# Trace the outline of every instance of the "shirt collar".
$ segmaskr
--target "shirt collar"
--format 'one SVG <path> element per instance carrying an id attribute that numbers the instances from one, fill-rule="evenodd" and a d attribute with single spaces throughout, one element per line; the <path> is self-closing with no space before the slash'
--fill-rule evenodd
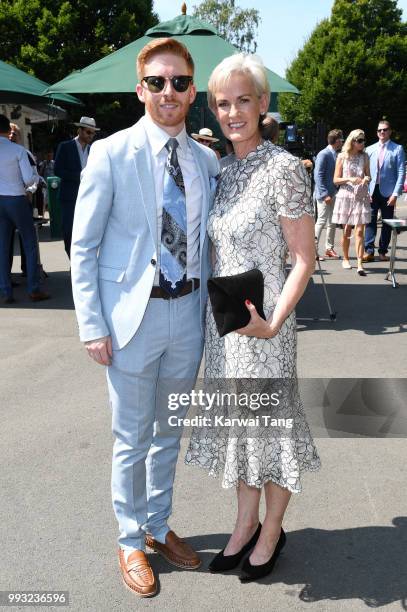
<path id="1" fill-rule="evenodd" d="M 165 146 L 171 136 L 151 119 L 149 115 L 145 114 L 145 128 L 152 151 L 153 155 L 157 156 Z M 184 155 L 187 151 L 188 147 L 188 142 L 185 124 L 182 129 L 175 137 L 179 143 L 179 147 Z"/>
<path id="2" fill-rule="evenodd" d="M 88 146 L 86 143 L 85 147 L 82 147 L 81 143 L 79 141 L 79 136 L 76 136 L 75 139 L 76 142 L 78 147 L 84 152 L 87 150 Z"/>

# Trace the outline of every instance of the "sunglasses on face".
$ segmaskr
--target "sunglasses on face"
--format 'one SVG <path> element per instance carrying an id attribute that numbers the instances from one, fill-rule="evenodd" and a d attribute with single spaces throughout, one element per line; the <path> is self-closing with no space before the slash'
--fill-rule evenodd
<path id="1" fill-rule="evenodd" d="M 87 129 L 81 128 L 83 132 L 84 132 L 88 135 L 94 135 L 95 132 L 89 129 Z"/>
<path id="2" fill-rule="evenodd" d="M 388 128 L 378 128 L 377 131 L 378 133 L 382 132 L 386 132 L 390 129 Z"/>
<path id="3" fill-rule="evenodd" d="M 185 92 L 193 81 L 193 77 L 186 75 L 180 75 L 178 76 L 169 77 L 157 76 L 150 76 L 144 77 L 141 81 L 142 84 L 145 83 L 145 87 L 152 93 L 157 93 L 161 92 L 164 88 L 167 81 L 170 81 L 175 91 L 180 92 Z"/>
<path id="4" fill-rule="evenodd" d="M 365 143 L 365 139 L 363 138 L 358 138 L 354 140 L 356 141 L 355 142 L 359 144 Z"/>

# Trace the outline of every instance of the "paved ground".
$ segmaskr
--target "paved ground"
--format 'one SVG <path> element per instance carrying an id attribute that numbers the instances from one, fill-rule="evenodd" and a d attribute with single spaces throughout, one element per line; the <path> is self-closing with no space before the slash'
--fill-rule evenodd
<path id="1" fill-rule="evenodd" d="M 70 291 L 68 268 L 61 242 L 49 242 L 46 229 L 42 230 L 41 252 L 53 300 L 34 306 L 26 300 L 22 287 L 16 289 L 17 305 L 1 308 L 0 391 L 2 420 L 0 524 L 0 589 L 70 590 L 71 611 L 122 612 L 138 609 L 192 610 L 266 610 L 355 611 L 373 607 L 388 610 L 407 610 L 406 439 L 398 437 L 405 426 L 405 400 L 401 398 L 401 412 L 386 429 L 393 438 L 339 437 L 337 423 L 327 420 L 326 402 L 312 404 L 312 391 L 306 399 L 323 463 L 321 472 L 304 476 L 304 492 L 292 500 L 286 516 L 287 547 L 272 577 L 257 584 L 240 585 L 236 573 L 226 576 L 210 575 L 206 569 L 213 552 L 223 547 L 234 521 L 234 492 L 222 490 L 219 482 L 197 469 L 183 466 L 184 442 L 177 473 L 172 526 L 201 552 L 204 564 L 198 572 L 178 572 L 152 554 L 152 563 L 160 578 L 160 594 L 152 600 L 139 600 L 122 586 L 116 559 L 116 527 L 110 503 L 109 482 L 112 437 L 103 370 L 89 361 L 77 340 L 77 331 Z M 407 344 L 407 232 L 400 236 L 399 288 L 395 291 L 384 279 L 385 263 L 369 264 L 369 277 L 360 280 L 355 271 L 343 271 L 339 262 L 324 262 L 323 267 L 331 299 L 338 314 L 336 322 L 302 321 L 301 317 L 327 316 L 320 274 L 315 274 L 299 307 L 299 375 L 312 378 L 371 377 L 379 379 L 377 388 L 391 392 L 405 384 Z M 386 395 L 376 396 L 385 413 Z M 324 381 L 325 399 L 330 388 Z M 331 437 L 325 432 L 329 424 Z"/>

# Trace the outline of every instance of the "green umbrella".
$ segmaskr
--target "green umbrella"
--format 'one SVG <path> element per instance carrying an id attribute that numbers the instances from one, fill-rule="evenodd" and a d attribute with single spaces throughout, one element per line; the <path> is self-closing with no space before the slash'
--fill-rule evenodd
<path id="1" fill-rule="evenodd" d="M 22 71 L 11 65 L 0 60 L 0 102 L 17 104 L 20 103 L 43 103 L 47 101 L 44 95 L 44 90 L 49 84 L 29 74 Z M 72 104 L 82 104 L 78 99 L 72 96 L 64 94 L 57 94 L 52 96 L 57 100 Z"/>
<path id="2" fill-rule="evenodd" d="M 106 93 L 110 92 L 119 93 L 134 92 L 137 83 L 136 66 L 136 58 L 141 49 L 154 38 L 161 37 L 173 37 L 187 46 L 195 62 L 195 74 L 194 81 L 199 92 L 206 91 L 209 77 L 213 69 L 220 61 L 226 57 L 239 52 L 237 48 L 217 35 L 216 30 L 208 24 L 186 15 L 180 15 L 172 20 L 155 26 L 147 31 L 145 36 L 135 41 L 81 70 L 75 72 L 50 87 L 45 91 L 52 94 L 61 93 Z M 299 93 L 296 87 L 270 70 L 267 70 L 271 91 L 275 93 L 284 92 Z"/>

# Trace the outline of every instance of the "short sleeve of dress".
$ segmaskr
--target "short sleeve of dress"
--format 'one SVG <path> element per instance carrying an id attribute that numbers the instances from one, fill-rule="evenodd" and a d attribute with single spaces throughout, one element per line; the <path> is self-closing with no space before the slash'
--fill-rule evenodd
<path id="1" fill-rule="evenodd" d="M 311 198 L 311 180 L 304 166 L 300 160 L 290 154 L 283 154 L 276 162 L 272 171 L 271 181 L 271 186 L 275 203 L 277 216 L 283 216 L 292 219 L 297 219 L 306 214 L 314 217 L 314 210 Z"/>

